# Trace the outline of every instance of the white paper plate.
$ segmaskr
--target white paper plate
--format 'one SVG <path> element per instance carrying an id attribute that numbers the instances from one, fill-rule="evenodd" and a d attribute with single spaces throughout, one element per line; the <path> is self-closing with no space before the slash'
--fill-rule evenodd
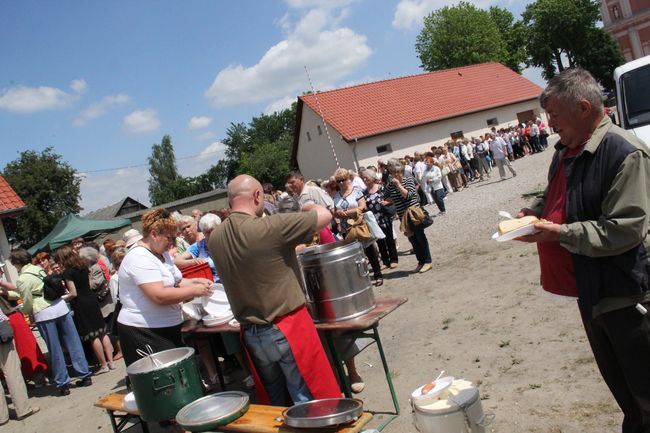
<path id="1" fill-rule="evenodd" d="M 211 315 L 218 316 L 223 315 L 223 313 L 230 310 L 230 306 L 223 285 L 219 284 L 213 284 L 212 288 L 214 293 L 209 297 L 202 297 L 202 305 L 204 309 L 207 313 Z"/>
<path id="2" fill-rule="evenodd" d="M 232 313 L 230 313 L 230 314 L 223 317 L 218 318 L 220 317 L 207 318 L 211 316 L 206 316 L 203 320 L 203 322 L 204 326 L 209 327 L 218 326 L 229 322 L 234 317 Z"/>
<path id="3" fill-rule="evenodd" d="M 423 385 L 412 392 L 411 398 L 419 402 L 434 398 L 438 394 L 450 387 L 454 381 L 454 377 L 450 376 L 446 376 L 440 378 L 435 381 L 435 386 L 427 393 L 423 395 L 422 392 L 422 388 L 428 384 Z"/>
<path id="4" fill-rule="evenodd" d="M 493 239 L 499 242 L 509 241 L 521 236 L 533 234 L 540 232 L 541 231 L 535 228 L 534 224 L 530 224 L 509 232 L 501 235 L 497 232 L 492 235 L 492 239 Z"/>
<path id="5" fill-rule="evenodd" d="M 124 409 L 131 412 L 137 411 L 138 409 L 134 394 L 133 392 L 130 392 L 125 395 L 123 403 Z"/>
<path id="6" fill-rule="evenodd" d="M 201 318 L 200 306 L 193 303 L 183 303 L 182 306 L 182 311 L 190 318 L 196 320 L 200 320 Z"/>

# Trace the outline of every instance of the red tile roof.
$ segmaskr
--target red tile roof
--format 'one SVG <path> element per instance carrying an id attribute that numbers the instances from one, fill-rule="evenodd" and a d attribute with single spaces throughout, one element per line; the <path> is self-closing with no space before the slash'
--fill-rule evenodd
<path id="1" fill-rule="evenodd" d="M 305 95 L 298 98 L 320 116 L 319 103 L 326 121 L 348 141 L 470 113 L 533 99 L 539 96 L 542 89 L 525 78 L 499 63 L 487 63 L 380 81 L 318 93 L 316 102 L 316 95 Z"/>
<path id="2" fill-rule="evenodd" d="M 22 200 L 15 192 L 7 182 L 1 175 L 0 177 L 0 217 L 10 216 L 22 210 L 26 206 Z"/>

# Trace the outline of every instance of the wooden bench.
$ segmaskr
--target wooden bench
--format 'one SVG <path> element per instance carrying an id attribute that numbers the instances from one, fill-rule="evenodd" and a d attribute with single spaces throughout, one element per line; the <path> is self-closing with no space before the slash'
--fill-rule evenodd
<path id="1" fill-rule="evenodd" d="M 113 430 L 114 433 L 121 433 L 133 427 L 139 423 L 143 433 L 150 433 L 146 422 L 141 419 L 138 411 L 130 411 L 124 408 L 124 397 L 129 392 L 125 389 L 114 393 L 110 394 L 99 399 L 94 405 L 94 406 L 105 409 L 110 419 Z M 125 428 L 126 424 L 130 422 L 134 424 Z"/>

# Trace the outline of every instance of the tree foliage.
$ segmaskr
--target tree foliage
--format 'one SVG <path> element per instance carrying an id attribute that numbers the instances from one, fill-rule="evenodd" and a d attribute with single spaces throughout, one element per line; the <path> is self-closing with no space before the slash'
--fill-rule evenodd
<path id="1" fill-rule="evenodd" d="M 178 173 L 174 151 L 170 136 L 165 134 L 162 139 L 161 144 L 152 144 L 152 154 L 148 159 L 150 176 L 149 181 L 149 197 L 153 206 L 155 206 L 181 198 L 179 188 L 182 189 L 183 179 Z"/>
<path id="2" fill-rule="evenodd" d="M 526 29 L 522 21 L 515 21 L 514 17 L 510 11 L 493 5 L 489 10 L 489 14 L 496 26 L 506 46 L 506 56 L 502 59 L 502 63 L 517 73 L 522 73 L 522 68 L 527 59 L 526 48 Z"/>
<path id="3" fill-rule="evenodd" d="M 290 156 L 294 133 L 296 113 L 296 103 L 291 108 L 268 115 L 264 114 L 253 118 L 249 124 L 241 123 L 231 124 L 227 131 L 227 137 L 222 141 L 226 146 L 225 158 L 221 160 L 204 173 L 195 177 L 183 177 L 178 172 L 173 148 L 170 136 L 164 135 L 161 144 L 152 145 L 152 154 L 149 158 L 149 195 L 152 205 L 156 206 L 186 197 L 226 187 L 229 180 L 242 173 L 248 174 L 263 182 L 269 182 L 278 187 L 284 184 L 290 168 Z"/>
<path id="4" fill-rule="evenodd" d="M 508 46 L 499 28 L 489 13 L 476 7 L 470 3 L 462 1 L 456 6 L 445 7 L 433 12 L 424 19 L 424 26 L 417 38 L 415 47 L 421 62 L 421 66 L 428 71 L 438 70 L 493 61 L 508 64 L 512 62 L 516 55 L 511 60 L 508 51 Z M 502 31 L 510 33 L 506 24 Z"/>
<path id="5" fill-rule="evenodd" d="M 52 230 L 61 217 L 71 213 L 76 214 L 82 209 L 79 204 L 80 198 L 80 186 L 81 180 L 76 171 L 68 163 L 61 160 L 61 156 L 55 153 L 53 148 L 49 147 L 40 153 L 33 151 L 26 151 L 21 153 L 18 159 L 7 164 L 2 174 L 4 178 L 25 203 L 26 207 L 25 212 L 14 218 L 8 218 L 3 221 L 8 238 L 12 242 L 28 247 L 39 241 Z"/>
<path id="6" fill-rule="evenodd" d="M 528 39 L 527 50 L 530 58 L 528 63 L 542 68 L 544 78 L 549 79 L 565 69 L 579 66 L 589 71 L 607 89 L 613 89 L 613 69 L 624 61 L 616 42 L 603 30 L 595 26 L 600 19 L 600 2 L 596 0 L 538 0 L 527 6 L 523 14 L 523 22 L 527 29 Z"/>

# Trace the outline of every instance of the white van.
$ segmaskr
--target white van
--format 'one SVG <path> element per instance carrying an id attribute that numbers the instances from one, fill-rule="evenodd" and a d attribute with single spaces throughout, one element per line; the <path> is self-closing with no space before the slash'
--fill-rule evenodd
<path id="1" fill-rule="evenodd" d="M 650 146 L 650 56 L 646 56 L 630 62 L 616 68 L 614 72 L 614 77 L 616 84 L 617 102 L 617 106 L 621 127 L 630 131 Z"/>

